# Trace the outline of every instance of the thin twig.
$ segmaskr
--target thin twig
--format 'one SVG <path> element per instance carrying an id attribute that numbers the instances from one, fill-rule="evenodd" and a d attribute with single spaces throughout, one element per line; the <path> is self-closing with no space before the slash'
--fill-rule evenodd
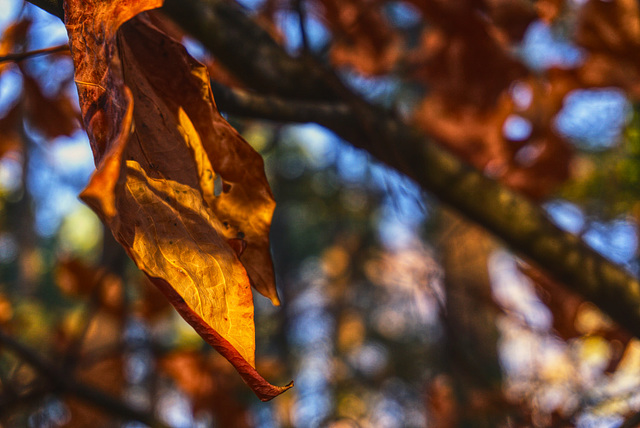
<path id="1" fill-rule="evenodd" d="M 294 0 L 294 5 L 298 16 L 299 26 L 299 30 L 301 35 L 301 39 L 303 52 L 306 55 L 310 54 L 310 49 L 306 27 L 306 12 L 304 2 L 304 0 Z"/>
<path id="2" fill-rule="evenodd" d="M 9 62 L 18 62 L 38 56 L 60 52 L 68 51 L 70 47 L 66 44 L 61 45 L 25 52 L 8 54 L 4 56 L 0 56 L 0 63 Z"/>
<path id="3" fill-rule="evenodd" d="M 57 366 L 41 357 L 32 349 L 16 340 L 0 329 L 0 343 L 5 347 L 31 366 L 44 378 L 50 382 L 54 391 L 73 396 L 87 403 L 102 409 L 107 413 L 125 419 L 138 421 L 155 428 L 170 428 L 166 425 L 151 414 L 134 408 L 128 404 L 100 390 L 78 381 L 72 376 L 59 370 Z"/>

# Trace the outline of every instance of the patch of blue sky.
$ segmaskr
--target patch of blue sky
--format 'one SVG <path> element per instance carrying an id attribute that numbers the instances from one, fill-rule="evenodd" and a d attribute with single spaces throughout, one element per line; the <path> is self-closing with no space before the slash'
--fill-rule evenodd
<path id="1" fill-rule="evenodd" d="M 184 394 L 177 390 L 173 390 L 159 395 L 159 402 L 157 403 L 161 419 L 175 428 L 180 428 L 193 427 L 194 423 L 191 410 L 191 404 L 188 398 Z"/>
<path id="2" fill-rule="evenodd" d="M 607 416 L 597 413 L 587 413 L 577 417 L 576 426 L 578 428 L 615 428 L 620 426 L 625 419 L 620 416 Z"/>
<path id="3" fill-rule="evenodd" d="M 329 388 L 327 386 L 315 391 L 311 390 L 305 390 L 301 387 L 293 413 L 293 418 L 294 426 L 299 427 L 304 427 L 313 428 L 325 426 L 325 419 L 331 411 L 332 401 L 329 396 Z"/>
<path id="4" fill-rule="evenodd" d="M 275 411 L 273 402 L 268 402 L 251 406 L 251 412 L 252 418 L 256 427 L 263 428 L 279 428 L 282 424 L 278 417 L 278 413 L 279 412 Z"/>
<path id="5" fill-rule="evenodd" d="M 0 0 L 0 31 L 4 30 L 11 22 L 13 22 L 20 12 L 22 5 L 22 1 L 10 0 Z"/>
<path id="6" fill-rule="evenodd" d="M 503 125 L 503 132 L 504 136 L 510 140 L 515 141 L 523 141 L 528 139 L 531 134 L 532 130 L 532 125 L 530 121 L 518 115 L 513 114 L 508 116 Z"/>
<path id="7" fill-rule="evenodd" d="M 392 106 L 401 85 L 401 81 L 391 76 L 382 76 L 374 77 L 364 76 L 354 71 L 345 69 L 339 73 L 346 84 L 363 97 L 369 101 L 388 108 Z"/>
<path id="8" fill-rule="evenodd" d="M 57 139 L 55 143 L 39 142 L 30 153 L 28 186 L 36 205 L 35 216 L 35 228 L 41 236 L 52 236 L 58 229 L 64 217 L 77 208 L 80 202 L 77 197 L 79 192 L 87 182 L 90 175 L 94 168 L 91 154 L 86 137 L 79 131 L 74 138 L 65 138 Z"/>
<path id="9" fill-rule="evenodd" d="M 303 150 L 307 164 L 314 169 L 322 169 L 334 163 L 336 156 L 340 155 L 344 148 L 344 144 L 330 132 L 318 125 L 314 124 L 305 124 L 289 127 L 285 132 L 285 139 L 291 141 L 296 141 Z"/>
<path id="10" fill-rule="evenodd" d="M 560 133 L 582 148 L 595 150 L 607 148 L 618 142 L 620 135 L 630 116 L 631 105 L 621 90 L 613 88 L 601 89 L 576 90 L 565 96 L 564 105 L 555 120 L 555 126 Z"/>
<path id="11" fill-rule="evenodd" d="M 55 140 L 50 149 L 50 164 L 61 177 L 64 182 L 72 188 L 71 190 L 77 193 L 87 185 L 90 176 L 95 169 L 92 151 L 86 134 L 83 130 L 79 130 L 71 137 L 61 137 Z"/>
<path id="12" fill-rule="evenodd" d="M 564 230 L 575 234 L 582 233 L 583 238 L 589 245 L 604 256 L 617 263 L 626 264 L 632 262 L 635 256 L 638 244 L 638 237 L 636 233 L 636 229 L 631 222 L 621 219 L 608 222 L 592 222 L 587 225 L 584 215 L 576 205 L 563 201 L 554 201 L 545 205 L 546 210 L 557 225 Z M 582 232 L 586 226 L 588 230 Z"/>
<path id="13" fill-rule="evenodd" d="M 39 197 L 36 203 L 35 220 L 35 229 L 38 234 L 43 237 L 52 237 L 57 231 L 64 217 L 68 214 L 76 209 L 81 202 L 78 200 L 77 196 L 68 191 L 60 190 L 52 188 L 52 197 L 54 194 L 56 199 Z"/>
<path id="14" fill-rule="evenodd" d="M 295 326 L 290 333 L 290 338 L 292 342 L 299 346 L 310 346 L 316 344 L 321 344 L 321 342 L 331 335 L 334 327 L 333 321 L 323 308 L 309 311 L 303 316 L 296 316 L 297 321 Z"/>
<path id="15" fill-rule="evenodd" d="M 237 2 L 246 8 L 250 10 L 256 10 L 265 3 L 265 0 L 237 0 Z"/>
<path id="16" fill-rule="evenodd" d="M 558 33 L 554 31 L 552 27 L 541 21 L 536 21 L 529 26 L 526 32 L 520 48 L 520 58 L 531 68 L 535 70 L 543 70 L 554 66 L 563 67 L 573 67 L 581 63 L 584 55 L 580 49 Z"/>
<path id="17" fill-rule="evenodd" d="M 207 50 L 199 41 L 194 38 L 189 36 L 185 36 L 182 41 L 182 43 L 186 49 L 189 54 L 193 57 L 200 60 L 204 58 L 207 54 Z"/>
<path id="18" fill-rule="evenodd" d="M 377 224 L 378 230 L 378 236 L 382 244 L 386 247 L 392 250 L 397 250 L 408 247 L 417 239 L 418 231 L 417 225 L 400 221 L 396 218 L 389 216 L 381 215 L 378 220 Z"/>
<path id="19" fill-rule="evenodd" d="M 373 411 L 373 416 L 372 418 L 378 426 L 390 428 L 400 428 L 405 426 L 403 407 L 395 400 L 385 397 L 378 402 Z"/>
<path id="20" fill-rule="evenodd" d="M 22 186 L 22 167 L 19 158 L 17 159 L 13 156 L 4 156 L 0 161 L 0 191 L 10 193 L 16 192 Z"/>
<path id="21" fill-rule="evenodd" d="M 369 167 L 369 156 L 365 151 L 343 143 L 338 156 L 336 156 L 336 165 L 338 173 L 342 180 L 352 183 L 357 183 L 362 182 L 366 179 Z"/>
<path id="22" fill-rule="evenodd" d="M 585 219 L 581 210 L 575 204 L 560 200 L 555 200 L 545 204 L 545 209 L 555 223 L 562 229 L 572 233 L 577 234 L 581 232 L 585 225 Z"/>
<path id="23" fill-rule="evenodd" d="M 22 90 L 22 75 L 14 69 L 9 69 L 0 76 L 0 118 L 6 115 L 16 102 L 20 95 Z"/>
<path id="24" fill-rule="evenodd" d="M 617 263 L 624 264 L 631 262 L 636 253 L 638 242 L 638 238 L 636 234 L 636 228 L 631 222 L 623 220 L 616 220 L 608 223 L 602 223 L 598 222 L 591 225 L 588 230 L 584 235 L 585 241 L 596 250 L 611 260 Z"/>
<path id="25" fill-rule="evenodd" d="M 530 280 L 523 275 L 519 270 L 513 255 L 503 250 L 493 252 L 489 260 L 489 267 L 492 283 L 492 292 L 497 301 L 504 307 L 513 311 L 529 325 L 535 329 L 546 330 L 550 328 L 552 323 L 552 316 L 547 306 L 538 297 Z"/>
<path id="26" fill-rule="evenodd" d="M 413 6 L 407 3 L 394 1 L 386 4 L 385 7 L 386 14 L 390 21 L 396 26 L 400 28 L 410 28 L 419 25 L 423 21 L 419 11 Z"/>
<path id="27" fill-rule="evenodd" d="M 38 49 L 63 44 L 68 42 L 67 32 L 63 23 L 60 19 L 46 12 L 40 8 L 29 3 L 26 3 L 26 10 L 33 19 L 33 24 L 30 33 L 30 49 Z"/>
<path id="28" fill-rule="evenodd" d="M 275 18 L 284 35 L 285 43 L 285 48 L 290 52 L 296 52 L 302 48 L 302 36 L 300 30 L 299 13 L 290 11 L 278 11 Z M 305 21 L 305 31 L 310 50 L 315 51 L 325 46 L 329 40 L 330 34 L 323 24 L 313 16 L 307 14 Z"/>

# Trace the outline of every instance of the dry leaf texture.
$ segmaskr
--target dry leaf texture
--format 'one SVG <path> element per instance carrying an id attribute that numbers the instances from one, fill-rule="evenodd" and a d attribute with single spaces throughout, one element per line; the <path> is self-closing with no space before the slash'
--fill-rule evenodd
<path id="1" fill-rule="evenodd" d="M 288 388 L 271 386 L 254 369 L 255 338 L 251 284 L 277 304 L 268 237 L 274 202 L 265 177 L 262 159 L 218 113 L 211 92 L 206 68 L 189 56 L 183 46 L 158 29 L 143 11 L 159 7 L 163 1 L 73 1 L 66 2 L 66 23 L 70 39 L 83 118 L 93 149 L 97 170 L 81 196 L 102 218 L 131 257 L 201 336 L 231 362 L 261 399 L 267 401 Z"/>

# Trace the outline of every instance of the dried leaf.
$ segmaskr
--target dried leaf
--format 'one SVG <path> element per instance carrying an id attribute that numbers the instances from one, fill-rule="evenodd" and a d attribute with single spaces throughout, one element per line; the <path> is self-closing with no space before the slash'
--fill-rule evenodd
<path id="1" fill-rule="evenodd" d="M 349 0 L 345 1 L 331 0 L 321 0 L 323 14 L 333 34 L 334 38 L 330 54 L 332 62 L 337 66 L 351 66 L 360 73 L 368 75 L 377 75 L 389 72 L 401 55 L 400 40 L 397 34 L 393 32 L 382 12 L 380 2 L 373 0 Z"/>
<path id="2" fill-rule="evenodd" d="M 54 97 L 47 97 L 43 93 L 35 79 L 23 73 L 23 86 L 25 93 L 25 113 L 31 126 L 32 126 L 42 133 L 46 138 L 51 139 L 61 136 L 71 136 L 78 127 L 78 115 L 72 102 L 62 91 L 58 92 Z"/>
<path id="3" fill-rule="evenodd" d="M 536 8 L 527 0 L 486 0 L 488 14 L 496 28 L 503 32 L 510 42 L 517 42 L 521 41 L 528 27 L 536 18 Z M 537 6 L 540 1 L 535 3 Z"/>
<path id="4" fill-rule="evenodd" d="M 542 20 L 548 24 L 550 24 L 557 19 L 560 15 L 564 6 L 564 0 L 538 0 L 535 4 L 535 8 L 541 20 Z"/>
<path id="5" fill-rule="evenodd" d="M 89 295 L 103 277 L 103 273 L 94 267 L 88 266 L 84 261 L 74 258 L 60 260 L 55 271 L 55 280 L 56 284 L 64 294 L 75 297 L 80 296 L 85 296 Z"/>
<path id="6" fill-rule="evenodd" d="M 160 31 L 141 12 L 161 5 L 160 0 L 133 3 L 98 0 L 81 2 L 76 0 L 65 3 L 67 24 L 75 65 L 81 108 L 98 168 L 81 197 L 99 214 L 131 257 L 202 337 L 234 365 L 245 381 L 263 401 L 270 399 L 292 386 L 275 387 L 264 380 L 254 369 L 255 338 L 251 284 L 277 304 L 268 237 L 274 202 L 265 177 L 262 159 L 216 111 L 205 67 L 189 56 L 183 46 Z M 242 239 L 248 244 L 240 257 L 228 243 L 229 239 Z"/>
<path id="7" fill-rule="evenodd" d="M 467 104 L 483 108 L 491 108 L 497 103 L 502 93 L 508 88 L 512 81 L 525 77 L 527 73 L 526 68 L 516 60 L 490 26 L 471 10 L 441 7 L 426 1 L 431 7 L 424 7 L 427 18 L 431 18 L 435 25 L 425 30 L 420 47 L 413 53 L 410 61 L 416 69 L 415 75 L 418 80 L 425 83 L 433 94 L 440 96 L 447 102 L 448 106 Z"/>
<path id="8" fill-rule="evenodd" d="M 175 382 L 189 397 L 193 406 L 193 413 L 197 414 L 201 411 L 210 411 L 216 419 L 216 426 L 226 427 L 246 428 L 250 426 L 250 416 L 245 404 L 236 399 L 238 383 L 229 364 L 216 355 L 209 355 L 192 351 L 178 351 L 163 357 L 159 363 L 160 369 L 168 374 Z"/>
<path id="9" fill-rule="evenodd" d="M 592 304 L 584 301 L 582 297 L 566 288 L 539 270 L 520 263 L 519 269 L 534 282 L 538 293 L 553 315 L 553 329 L 565 341 L 578 337 L 599 336 L 607 342 L 612 350 L 608 365 L 604 371 L 611 373 L 616 370 L 632 337 L 628 332 L 624 330 L 607 318 Z"/>
<path id="10" fill-rule="evenodd" d="M 4 56 L 8 54 L 14 53 L 18 50 L 16 48 L 25 43 L 28 32 L 32 24 L 31 19 L 23 19 L 9 25 L 4 31 L 0 39 L 0 56 Z M 7 69 L 11 62 L 6 62 L 4 63 L 0 63 L 0 74 Z"/>
<path id="11" fill-rule="evenodd" d="M 640 99 L 640 14 L 638 3 L 633 0 L 615 0 L 609 1 L 591 0 L 584 5 L 580 11 L 575 40 L 578 44 L 587 50 L 588 54 L 580 70 L 581 78 L 586 85 L 599 87 L 616 86 L 623 88 L 629 96 L 636 100 Z"/>
<path id="12" fill-rule="evenodd" d="M 0 119 L 0 159 L 2 159 L 6 153 L 13 151 L 18 151 L 22 149 L 23 142 L 21 134 L 22 120 L 22 107 L 21 103 L 17 103 L 4 117 Z"/>
<path id="13" fill-rule="evenodd" d="M 162 318 L 169 313 L 170 313 L 171 307 L 165 296 L 153 284 L 146 276 L 141 276 L 139 285 L 141 293 L 139 298 L 136 302 L 136 311 L 139 315 L 150 323 Z"/>
<path id="14" fill-rule="evenodd" d="M 98 310 L 92 317 L 82 340 L 81 348 L 78 357 L 78 363 L 74 374 L 79 380 L 112 396 L 122 396 L 126 384 L 125 379 L 124 357 L 120 354 L 104 351 L 118 349 L 121 345 L 124 328 L 124 318 L 103 310 Z M 70 397 L 65 400 L 70 414 L 67 422 L 64 426 L 68 428 L 78 428 L 92 426 L 96 427 L 107 426 L 113 422 L 113 415 L 98 409 L 77 398 Z M 78 339 L 76 335 L 57 342 L 60 348 L 64 345 L 68 346 Z M 59 350 L 61 354 L 67 353 L 69 348 Z"/>
<path id="15" fill-rule="evenodd" d="M 504 90 L 493 107 L 477 105 L 470 99 L 465 102 L 454 103 L 437 89 L 424 100 L 415 113 L 416 124 L 477 168 L 533 199 L 542 199 L 569 177 L 569 169 L 572 152 L 571 146 L 556 133 L 554 126 L 554 117 L 562 107 L 564 97 L 569 91 L 578 87 L 577 77 L 571 72 L 560 70 L 550 70 L 546 79 L 530 77 L 525 80 L 514 82 L 530 94 L 530 104 L 525 107 L 519 106 L 512 91 Z M 517 141 L 509 138 L 505 133 L 505 123 L 509 117 L 528 121 L 531 131 L 527 137 Z"/>

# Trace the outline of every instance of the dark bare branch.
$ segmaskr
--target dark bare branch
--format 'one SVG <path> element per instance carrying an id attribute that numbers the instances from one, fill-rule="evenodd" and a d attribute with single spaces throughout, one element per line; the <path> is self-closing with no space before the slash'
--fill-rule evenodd
<path id="1" fill-rule="evenodd" d="M 60 52 L 68 51 L 69 49 L 68 45 L 65 44 L 42 49 L 19 53 L 15 53 L 2 56 L 0 56 L 0 63 L 7 62 L 18 62 L 35 57 L 43 55 L 55 53 Z"/>
<path id="2" fill-rule="evenodd" d="M 168 428 L 168 426 L 157 419 L 151 414 L 134 408 L 122 401 L 75 379 L 67 373 L 62 372 L 52 363 L 46 360 L 29 347 L 19 342 L 0 329 L 0 343 L 3 347 L 17 355 L 20 359 L 32 367 L 45 379 L 51 384 L 51 392 L 57 392 L 74 397 L 103 410 L 109 414 L 129 420 L 139 421 L 151 427 Z"/>

